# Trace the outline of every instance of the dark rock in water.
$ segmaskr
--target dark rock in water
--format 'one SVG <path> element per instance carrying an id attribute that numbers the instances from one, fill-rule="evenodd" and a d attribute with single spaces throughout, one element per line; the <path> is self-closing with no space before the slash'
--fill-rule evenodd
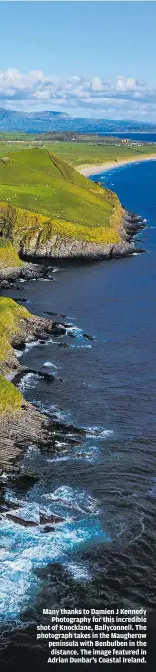
<path id="1" fill-rule="evenodd" d="M 137 232 L 144 228 L 145 224 L 142 218 L 134 213 L 129 211 L 124 211 L 123 221 L 124 239 L 128 241 L 132 241 L 133 237 L 136 236 Z"/>
<path id="2" fill-rule="evenodd" d="M 10 288 L 13 286 L 13 283 L 12 283 L 7 280 L 2 280 L 1 283 L 1 288 L 9 289 Z"/>
<path id="3" fill-rule="evenodd" d="M 70 346 L 66 343 L 64 343 L 61 342 L 57 345 L 60 347 L 67 348 Z"/>
<path id="4" fill-rule="evenodd" d="M 53 315 L 58 316 L 56 317 L 60 317 L 56 314 L 58 313 L 54 313 L 50 311 L 44 311 L 44 314 L 52 316 Z"/>
<path id="5" fill-rule="evenodd" d="M 73 332 L 69 332 L 71 333 L 68 333 L 68 336 L 71 338 L 76 338 L 76 334 L 73 333 Z"/>
<path id="6" fill-rule="evenodd" d="M 83 337 L 89 340 L 94 340 L 93 336 L 91 336 L 88 334 L 84 332 L 83 335 Z"/>
<path id="7" fill-rule="evenodd" d="M 41 344 L 45 344 L 46 343 L 46 339 L 39 339 L 39 343 Z"/>
<path id="8" fill-rule="evenodd" d="M 33 374 L 41 378 L 51 382 L 55 380 L 55 376 L 51 373 L 34 369 L 30 368 L 26 368 L 22 367 L 24 368 L 18 372 L 15 376 L 14 378 L 14 382 L 17 386 L 19 384 L 23 377 L 24 377 L 28 374 Z"/>
<path id="9" fill-rule="evenodd" d="M 19 344 L 17 342 L 16 345 L 16 350 L 20 350 L 18 351 L 24 350 L 26 346 L 26 342 L 23 340 L 21 340 Z"/>
<path id="10" fill-rule="evenodd" d="M 30 444 L 36 448 L 36 446 L 44 450 L 52 449 L 54 445 L 54 431 L 55 427 L 52 418 L 41 412 L 34 406 L 28 402 L 23 401 L 22 418 L 20 413 L 14 416 L 11 415 L 4 418 L 0 423 L 1 427 L 0 436 L 0 469 L 11 475 L 12 483 L 12 487 L 18 490 L 20 482 L 19 476 L 17 477 L 20 471 L 20 466 L 16 467 L 14 463 L 18 457 L 21 461 L 23 453 L 29 448 Z M 31 473 L 29 468 L 27 473 Z M 3 490 L 5 486 L 2 484 Z"/>
<path id="11" fill-rule="evenodd" d="M 34 373 L 37 373 L 38 376 L 45 379 L 45 380 L 49 381 L 53 381 L 55 380 L 55 376 L 51 373 L 50 373 L 43 371 L 39 371 L 35 372 L 34 370 Z"/>
<path id="12" fill-rule="evenodd" d="M 41 533 L 50 533 L 51 531 L 55 531 L 55 528 L 51 526 L 47 525 L 42 529 L 41 528 Z"/>
<path id="13" fill-rule="evenodd" d="M 14 297 L 14 301 L 18 302 L 16 303 L 22 303 L 20 302 L 24 303 L 27 303 L 28 301 L 28 299 L 23 297 L 17 298 L 19 297 Z"/>
<path id="14" fill-rule="evenodd" d="M 21 474 L 21 472 L 16 478 L 13 483 L 13 486 L 18 490 L 22 490 L 22 492 L 26 492 L 34 485 L 38 482 L 39 478 L 39 476 L 29 473 L 25 473 Z M 17 504 L 16 507 L 17 509 Z"/>
<path id="15" fill-rule="evenodd" d="M 59 314 L 55 312 L 51 311 L 44 311 L 45 314 L 57 317 L 58 318 L 65 318 L 66 316 L 66 314 Z"/>
<path id="16" fill-rule="evenodd" d="M 6 516 L 8 519 L 16 523 L 22 525 L 20 526 L 28 527 L 32 527 L 37 526 L 40 524 L 35 521 L 26 520 L 14 515 L 10 514 L 7 513 Z"/>
<path id="17" fill-rule="evenodd" d="M 18 502 L 14 503 L 16 502 L 8 501 L 4 500 L 4 503 L 2 504 L 0 504 L 0 511 L 4 511 L 4 512 L 9 510 L 9 509 L 13 510 L 12 509 L 18 510 L 19 509 L 19 505 Z"/>
<path id="18" fill-rule="evenodd" d="M 52 523 L 56 523 L 63 522 L 65 519 L 61 516 L 54 514 L 50 514 L 52 515 L 47 516 L 43 513 L 41 513 L 40 516 L 40 524 L 43 525 L 48 524 L 52 522 Z"/>
<path id="19" fill-rule="evenodd" d="M 62 335 L 66 334 L 66 328 L 61 323 L 53 322 L 52 327 L 52 333 L 55 335 Z"/>
<path id="20" fill-rule="evenodd" d="M 59 498 L 59 497 L 55 499 L 55 502 L 60 503 L 60 504 L 65 506 L 69 508 L 74 508 L 74 503 L 68 502 L 70 501 L 63 498 Z"/>

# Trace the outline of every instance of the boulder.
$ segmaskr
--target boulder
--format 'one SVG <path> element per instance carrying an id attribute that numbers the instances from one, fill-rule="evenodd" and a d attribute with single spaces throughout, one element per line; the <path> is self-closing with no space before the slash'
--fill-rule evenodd
<path id="1" fill-rule="evenodd" d="M 18 524 L 25 527 L 32 527 L 37 526 L 40 524 L 35 521 L 27 520 L 21 518 L 17 516 L 15 516 L 9 513 L 9 515 L 7 512 L 6 517 L 10 520 Z"/>
<path id="2" fill-rule="evenodd" d="M 63 522 L 65 519 L 61 516 L 55 514 L 51 514 L 47 516 L 46 514 L 42 513 L 40 513 L 40 524 L 43 525 L 51 523 L 56 523 Z"/>

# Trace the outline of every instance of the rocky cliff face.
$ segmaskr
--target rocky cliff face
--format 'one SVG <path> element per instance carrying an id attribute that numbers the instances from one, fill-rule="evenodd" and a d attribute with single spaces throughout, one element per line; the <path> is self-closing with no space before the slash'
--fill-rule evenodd
<path id="1" fill-rule="evenodd" d="M 32 239 L 29 246 L 23 244 L 21 251 L 22 255 L 27 256 L 47 258 L 48 257 L 54 259 L 86 259 L 90 260 L 93 259 L 107 259 L 111 257 L 118 257 L 133 253 L 134 249 L 134 245 L 133 243 L 123 239 L 120 242 L 112 244 L 110 243 L 105 245 L 84 241 L 79 241 L 75 239 L 67 238 L 63 240 L 60 236 L 54 236 L 51 241 L 44 244 L 36 244 Z"/>
<path id="2" fill-rule="evenodd" d="M 106 259 L 133 254 L 134 248 L 133 237 L 143 225 L 142 219 L 131 213 L 127 212 L 120 206 L 114 210 L 114 215 L 117 219 L 116 226 L 116 234 L 114 234 L 109 229 L 107 234 L 108 242 L 104 243 L 98 241 L 100 231 L 97 227 L 97 243 L 93 240 L 82 239 L 73 235 L 63 235 L 63 231 L 60 233 L 53 231 L 53 227 L 50 222 L 46 222 L 46 218 L 42 216 L 45 231 L 41 231 L 41 227 L 39 217 L 34 215 L 35 219 L 33 218 L 33 214 L 28 212 L 10 207 L 9 209 L 1 204 L 0 221 L 0 230 L 6 238 L 11 240 L 18 253 L 25 258 L 32 257 L 36 260 L 38 258 L 63 259 Z"/>

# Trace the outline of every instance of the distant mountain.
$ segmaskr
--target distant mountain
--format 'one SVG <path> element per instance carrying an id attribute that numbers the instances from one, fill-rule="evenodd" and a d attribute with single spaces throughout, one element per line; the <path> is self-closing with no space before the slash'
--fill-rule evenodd
<path id="1" fill-rule="evenodd" d="M 27 118 L 31 118 L 35 120 L 45 120 L 58 119 L 69 118 L 69 116 L 67 113 L 56 111 L 42 111 L 40 112 L 33 112 L 25 114 L 25 115 Z"/>
<path id="2" fill-rule="evenodd" d="M 56 122 L 70 118 L 69 115 L 63 112 L 52 111 L 30 112 L 21 112 L 4 109 L 0 107 L 0 132 L 7 131 L 37 132 L 48 131 L 53 130 Z"/>
<path id="3" fill-rule="evenodd" d="M 64 112 L 51 111 L 21 112 L 0 108 L 0 132 L 17 131 L 31 133 L 46 133 L 52 131 L 56 131 L 88 133 L 100 133 L 102 134 L 109 133 L 148 132 L 156 132 L 156 125 L 145 122 L 137 122 L 121 120 L 82 118 L 73 118 Z"/>

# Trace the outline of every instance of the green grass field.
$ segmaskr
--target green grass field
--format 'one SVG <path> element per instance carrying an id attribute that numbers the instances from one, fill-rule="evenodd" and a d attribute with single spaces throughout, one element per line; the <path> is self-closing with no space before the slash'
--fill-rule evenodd
<path id="1" fill-rule="evenodd" d="M 134 157 L 138 158 L 142 155 L 149 155 L 156 154 L 156 146 L 146 145 L 134 148 L 135 147 L 108 145 L 104 146 L 96 145 L 91 143 L 85 144 L 86 143 L 68 142 L 52 142 L 50 151 L 52 151 L 58 156 L 65 161 L 66 161 L 74 167 L 93 164 L 98 165 L 109 162 L 114 161 L 120 161 L 126 159 L 130 159 Z M 44 145 L 48 148 L 48 144 Z"/>
<path id="2" fill-rule="evenodd" d="M 150 145 L 146 144 L 139 147 L 129 147 L 125 145 L 120 146 L 112 145 L 99 145 L 90 138 L 90 142 L 64 141 L 46 141 L 45 136 L 42 142 L 42 134 L 39 140 L 35 140 L 35 134 L 13 133 L 4 134 L 5 139 L 0 141 L 0 157 L 5 156 L 22 148 L 40 147 L 41 146 L 65 161 L 74 167 L 93 164 L 98 165 L 106 162 L 117 161 L 128 159 L 142 155 L 152 155 L 156 153 L 156 149 L 155 145 Z M 0 139 L 4 136 L 0 135 Z"/>

